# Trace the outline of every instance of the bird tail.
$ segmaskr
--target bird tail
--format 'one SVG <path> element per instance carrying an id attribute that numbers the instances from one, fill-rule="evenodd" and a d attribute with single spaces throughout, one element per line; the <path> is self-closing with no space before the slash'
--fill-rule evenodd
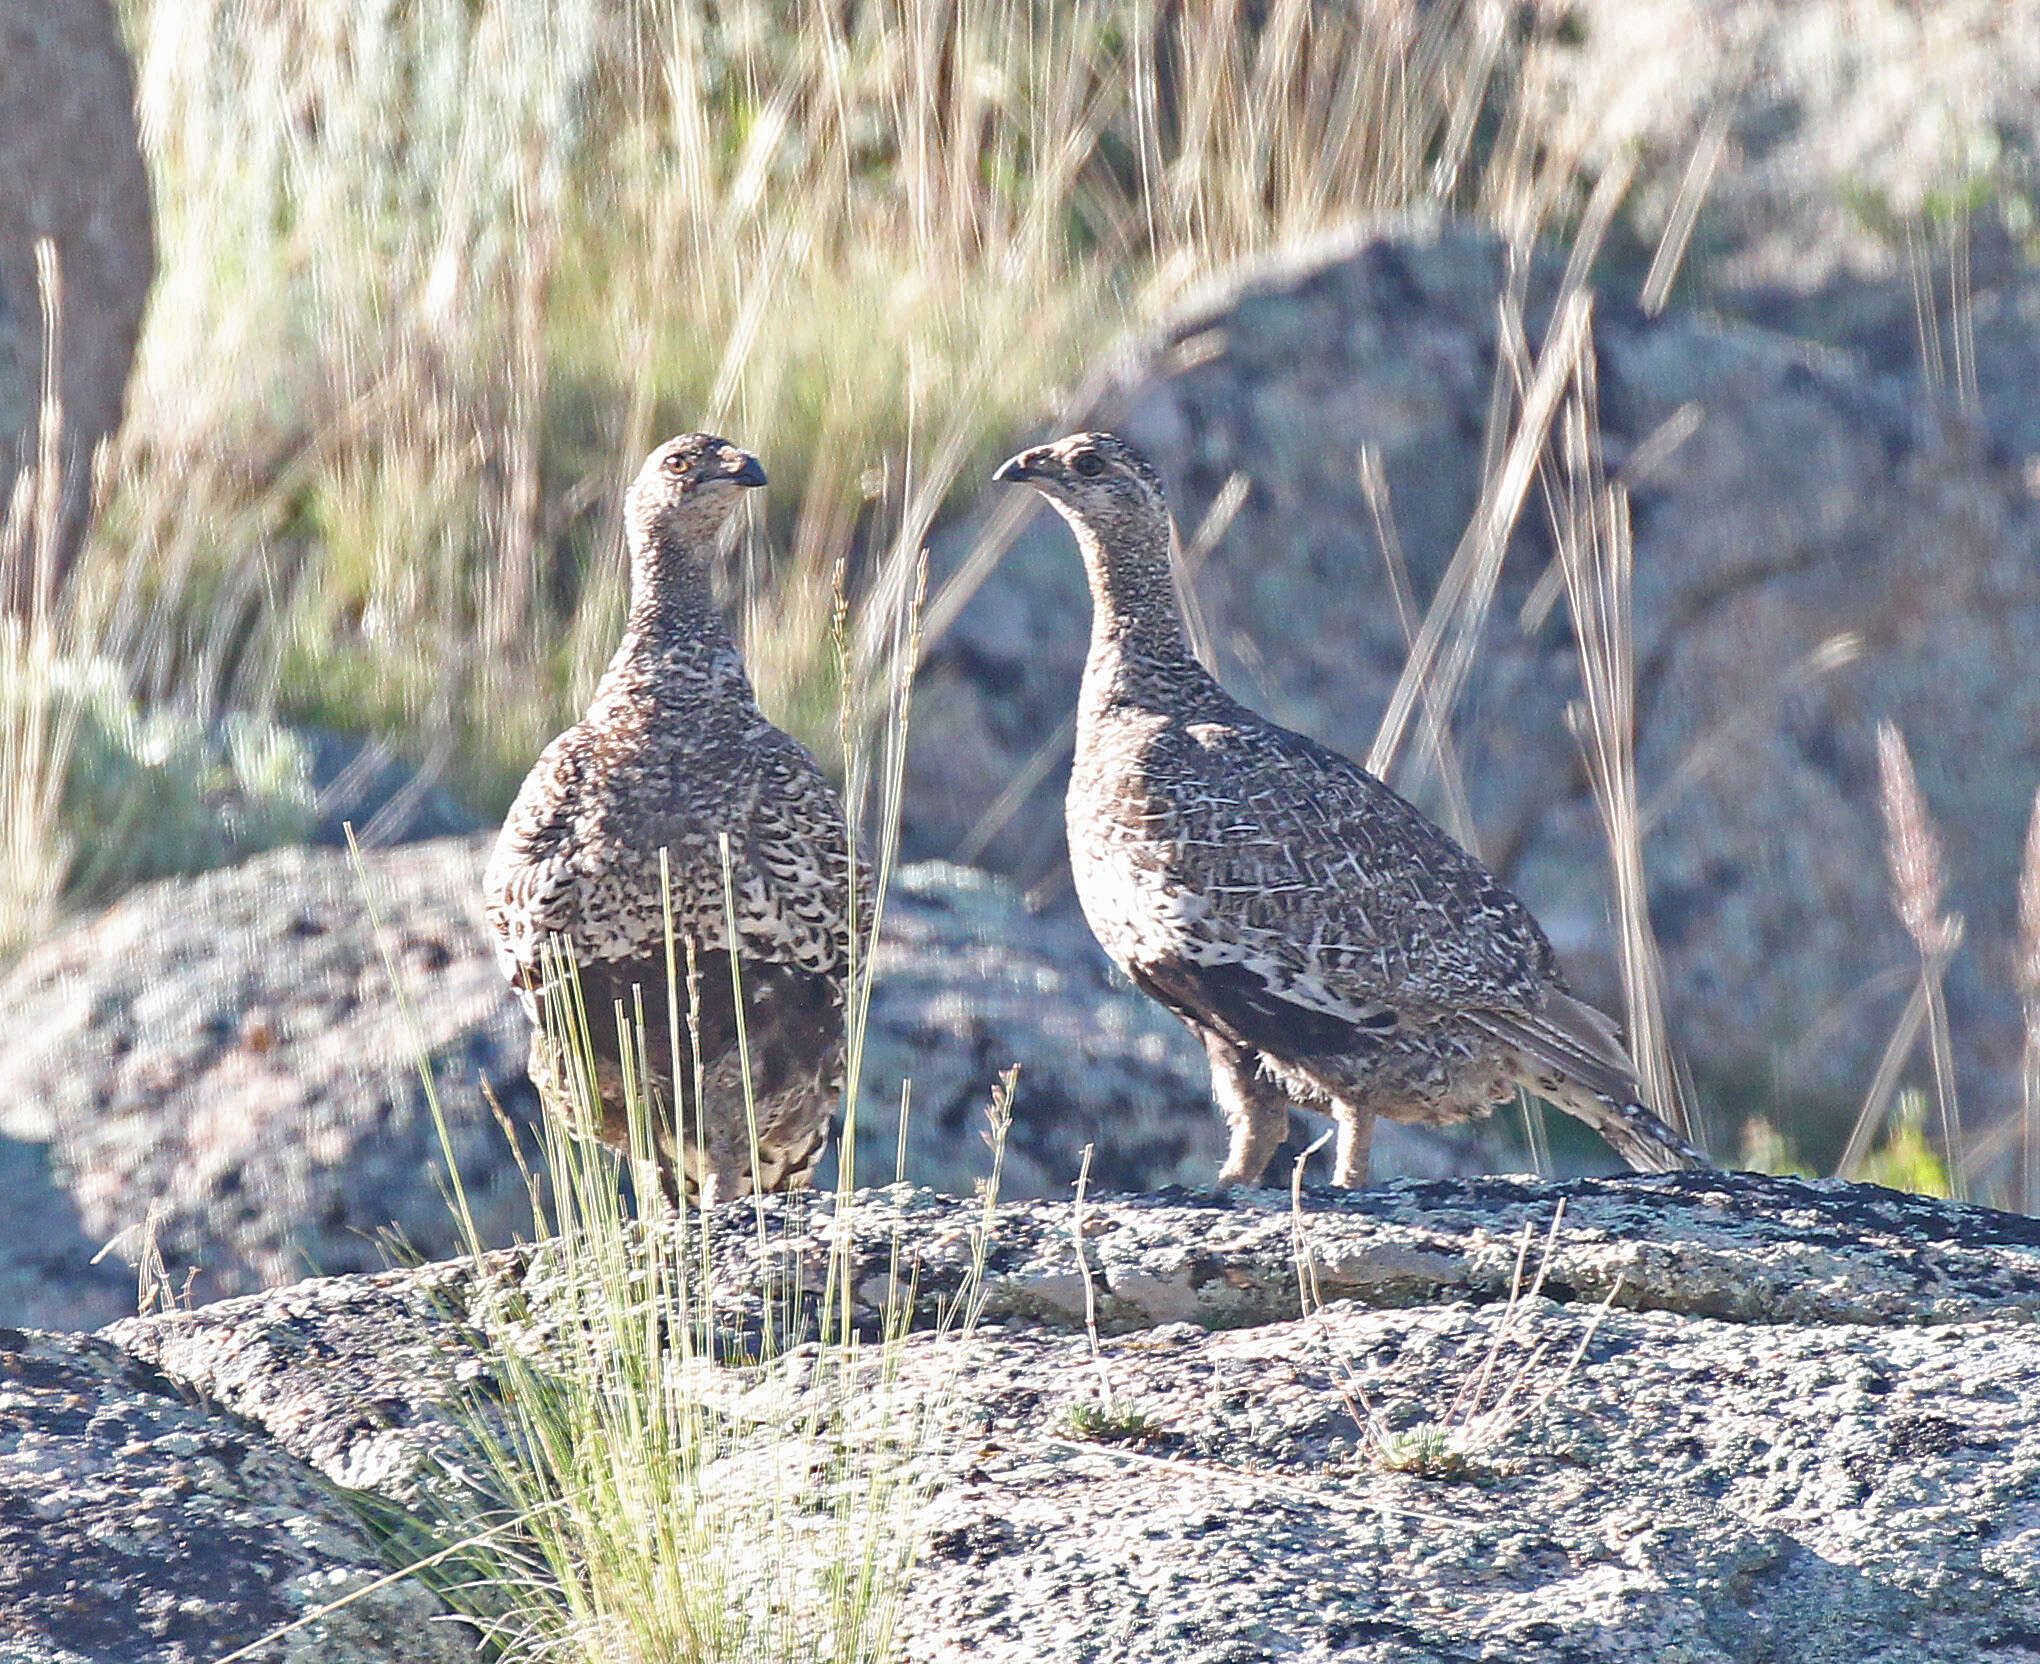
<path id="1" fill-rule="evenodd" d="M 1595 1129 L 1632 1169 L 1644 1172 L 1667 1172 L 1712 1166 L 1711 1160 L 1641 1101 L 1635 1070 L 1609 1018 L 1595 1007 L 1554 989 L 1536 1014 L 1488 1013 L 1478 1019 L 1481 1026 L 1518 1056 L 1521 1083 Z"/>
<path id="2" fill-rule="evenodd" d="M 1629 1093 L 1619 1098 L 1608 1097 L 1572 1082 L 1542 1077 L 1532 1083 L 1534 1090 L 1599 1133 L 1632 1170 L 1651 1174 L 1712 1167 L 1711 1160 Z"/>

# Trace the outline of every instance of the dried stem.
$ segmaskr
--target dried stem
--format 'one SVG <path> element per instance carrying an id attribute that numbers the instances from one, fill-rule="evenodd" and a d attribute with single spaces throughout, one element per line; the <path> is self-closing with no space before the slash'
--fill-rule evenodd
<path id="1" fill-rule="evenodd" d="M 1920 1025 L 1926 1029 L 1945 1159 L 1953 1192 L 1959 1199 L 1966 1196 L 1965 1158 L 1948 1018 L 1943 989 L 1945 973 L 1965 931 L 1962 915 L 1944 909 L 1946 867 L 1941 840 L 1929 816 L 1905 740 L 1894 724 L 1884 722 L 1877 733 L 1880 797 L 1895 912 L 1915 945 L 1920 962 L 1916 988 L 1851 1137 L 1842 1172 L 1848 1173 L 1866 1150 L 1870 1136 L 1884 1120 L 1884 1105 L 1877 1103 L 1875 1087 L 1895 1083 L 1895 1071 L 1911 1053 Z"/>
<path id="2" fill-rule="evenodd" d="M 2019 929 L 2018 980 L 2024 1015 L 2021 1136 L 2019 1143 L 2018 1207 L 2028 1214 L 2040 1213 L 2040 794 L 2036 794 L 2027 834 L 2018 892 Z"/>
<path id="3" fill-rule="evenodd" d="M 1571 717 L 1601 821 L 1614 886 L 1618 949 L 1629 1038 L 1644 1092 L 1661 1115 L 1690 1139 L 1694 1131 L 1664 1013 L 1662 958 L 1649 912 L 1635 756 L 1636 722 L 1632 595 L 1634 548 L 1627 492 L 1608 479 L 1601 452 L 1594 357 L 1589 348 L 1578 357 L 1573 388 L 1559 427 L 1560 461 L 1545 463 L 1543 481 L 1579 653 L 1584 698 Z"/>

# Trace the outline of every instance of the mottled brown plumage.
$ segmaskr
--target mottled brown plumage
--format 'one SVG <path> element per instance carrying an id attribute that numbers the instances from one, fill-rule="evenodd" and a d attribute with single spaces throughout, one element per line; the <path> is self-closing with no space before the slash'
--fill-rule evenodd
<path id="1" fill-rule="evenodd" d="M 1110 434 L 1077 434 L 1013 457 L 994 476 L 1038 488 L 1073 527 L 1094 601 L 1093 634 L 1079 701 L 1076 756 L 1066 805 L 1072 876 L 1093 933 L 1135 983 L 1182 1018 L 1204 1042 L 1232 1137 L 1221 1183 L 1256 1183 L 1286 1131 L 1290 1098 L 1328 1107 L 1339 1128 L 1335 1180 L 1364 1184 L 1374 1118 L 1441 1124 L 1483 1115 L 1522 1084 L 1593 1126 L 1634 1168 L 1665 1171 L 1705 1161 L 1644 1106 L 1611 1022 L 1566 990 L 1545 936 L 1521 903 L 1485 868 L 1383 783 L 1322 745 L 1267 721 L 1232 699 L 1194 658 L 1181 627 L 1170 571 L 1168 515 L 1156 473 L 1132 448 Z"/>
<path id="2" fill-rule="evenodd" d="M 841 803 L 808 753 L 761 715 L 727 627 L 711 596 L 709 570 L 718 532 L 744 488 L 766 483 L 757 459 L 716 437 L 688 433 L 662 444 L 646 461 L 625 499 L 632 597 L 624 636 L 583 719 L 546 747 L 512 807 L 485 873 L 486 911 L 501 962 L 533 1020 L 532 1076 L 543 1092 L 563 1097 L 571 1064 L 544 1021 L 558 943 L 571 954 L 592 1040 L 607 1139 L 624 1140 L 624 1073 L 616 1011 L 642 1017 L 652 1096 L 681 1129 L 664 1150 L 668 1179 L 711 1202 L 753 1189 L 752 1158 L 731 966 L 733 946 L 742 987 L 759 1184 L 765 1191 L 804 1186 L 827 1141 L 843 1075 L 843 1015 L 853 861 Z M 674 1065 L 661 850 L 666 852 L 679 998 L 679 1070 Z M 727 836 L 730 855 L 730 902 L 719 840 Z"/>

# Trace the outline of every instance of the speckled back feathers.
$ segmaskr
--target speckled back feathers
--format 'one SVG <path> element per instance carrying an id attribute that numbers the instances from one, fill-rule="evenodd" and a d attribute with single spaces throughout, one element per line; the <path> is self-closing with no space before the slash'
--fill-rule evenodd
<path id="1" fill-rule="evenodd" d="M 786 1183 L 804 1183 L 832 1114 L 842 1072 L 841 1013 L 855 863 L 841 803 L 810 755 L 760 713 L 738 654 L 711 596 L 707 563 L 739 488 L 765 483 L 756 459 L 715 436 L 690 434 L 668 442 L 650 454 L 625 499 L 633 592 L 624 636 L 584 717 L 547 746 L 511 808 L 485 874 L 486 910 L 502 965 L 537 1023 L 543 1014 L 548 939 L 568 942 L 588 999 L 596 1051 L 616 1051 L 611 998 L 643 1002 L 659 1092 L 690 1121 L 708 1121 L 705 1146 L 684 1152 L 688 1184 L 705 1165 L 722 1196 L 749 1188 L 742 1078 L 731 1074 L 735 1047 L 729 955 L 743 978 L 765 1168 Z M 719 967 L 696 978 L 686 1015 L 705 1052 L 701 1097 L 691 1096 L 689 1058 L 674 1078 L 666 1020 L 668 919 L 680 960 Z M 559 1085 L 563 1072 L 542 1033 L 534 1048 L 534 1073 Z M 620 1078 L 603 1081 L 605 1107 L 621 1131 Z M 782 1160 L 790 1147 L 805 1152 L 798 1164 Z"/>
<path id="2" fill-rule="evenodd" d="M 1066 812 L 1073 875 L 1088 921 L 1111 958 L 1205 1038 L 1236 1141 L 1226 1176 L 1253 1178 L 1280 1135 L 1266 1080 L 1301 1099 L 1329 1104 L 1341 1122 L 1341 1182 L 1363 1173 L 1371 1117 L 1443 1122 L 1480 1114 L 1523 1083 L 1597 1126 L 1635 1166 L 1686 1166 L 1701 1158 L 1637 1103 L 1632 1071 L 1606 1021 L 1566 991 L 1548 941 L 1526 909 L 1489 871 L 1381 781 L 1317 743 L 1268 721 L 1231 698 L 1190 652 L 1175 605 L 1167 511 L 1154 470 L 1112 435 L 1078 434 L 1016 455 L 995 476 L 1038 488 L 1072 525 L 1095 606 Z"/>

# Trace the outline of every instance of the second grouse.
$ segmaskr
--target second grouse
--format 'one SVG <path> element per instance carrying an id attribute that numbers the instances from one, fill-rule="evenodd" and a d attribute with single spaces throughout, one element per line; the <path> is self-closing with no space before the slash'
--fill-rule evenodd
<path id="1" fill-rule="evenodd" d="M 1010 458 L 994 476 L 1037 488 L 1073 527 L 1095 605 L 1067 804 L 1069 851 L 1077 894 L 1100 944 L 1137 985 L 1184 1020 L 1204 1043 L 1231 1141 L 1220 1183 L 1255 1184 L 1286 1133 L 1290 1097 L 1328 1107 L 1337 1124 L 1336 1183 L 1365 1183 L 1374 1118 L 1440 1124 L 1481 1116 L 1522 1085 L 1594 1127 L 1632 1167 L 1653 1172 L 1704 1164 L 1704 1158 L 1641 1104 L 1634 1072 L 1607 1017 L 1567 992 L 1547 939 L 1527 910 L 1488 870 L 1379 780 L 1337 753 L 1262 718 L 1230 697 L 1194 657 L 1179 621 L 1170 565 L 1168 516 L 1157 474 L 1129 445 L 1108 433 L 1079 433 Z"/>
<path id="2" fill-rule="evenodd" d="M 564 955 L 571 961 L 586 1019 L 607 1140 L 625 1140 L 625 1064 L 616 1012 L 638 1019 L 649 1089 L 678 1129 L 661 1152 L 669 1181 L 706 1201 L 806 1185 L 831 1129 L 844 1066 L 843 1010 L 854 863 L 841 802 L 807 751 L 763 717 L 711 590 L 709 569 L 719 531 L 744 489 L 767 483 L 758 459 L 717 437 L 686 433 L 653 450 L 626 494 L 631 593 L 625 633 L 584 717 L 547 746 L 514 802 L 485 873 L 486 911 L 500 959 L 535 1025 L 531 1072 L 542 1093 L 562 1099 L 575 1061 L 552 1031 Z M 742 984 L 744 1032 L 740 1037 L 734 983 Z M 678 986 L 680 1010 L 669 1009 L 669 983 Z"/>

